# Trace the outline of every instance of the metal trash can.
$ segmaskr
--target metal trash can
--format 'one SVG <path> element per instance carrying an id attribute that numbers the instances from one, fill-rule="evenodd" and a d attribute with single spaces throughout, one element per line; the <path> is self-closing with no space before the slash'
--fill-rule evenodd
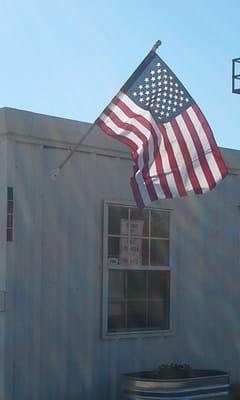
<path id="1" fill-rule="evenodd" d="M 224 400 L 229 399 L 230 378 L 228 373 L 222 371 L 210 370 L 203 370 L 193 369 L 190 377 L 177 377 L 173 379 L 162 379 L 159 371 L 151 371 L 126 374 L 122 376 L 121 385 L 121 399 L 126 400 L 155 400 L 159 399 L 170 400 L 190 399 L 219 400 Z"/>

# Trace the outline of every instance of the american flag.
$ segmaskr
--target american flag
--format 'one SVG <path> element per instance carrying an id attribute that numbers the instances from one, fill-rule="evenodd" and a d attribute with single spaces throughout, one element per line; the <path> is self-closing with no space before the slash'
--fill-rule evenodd
<path id="1" fill-rule="evenodd" d="M 132 152 L 133 166 L 133 175 L 131 179 L 131 185 L 137 205 L 141 208 L 158 199 L 186 196 L 190 192 L 201 194 L 214 188 L 227 174 L 227 169 L 208 123 L 200 109 L 193 99 L 172 71 L 155 52 L 151 51 L 128 80 L 113 100 L 100 116 L 96 122 L 103 132 L 129 146 Z"/>

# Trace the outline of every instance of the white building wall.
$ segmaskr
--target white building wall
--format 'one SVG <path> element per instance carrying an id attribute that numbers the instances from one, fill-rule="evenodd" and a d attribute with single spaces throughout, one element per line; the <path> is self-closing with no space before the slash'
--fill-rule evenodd
<path id="1" fill-rule="evenodd" d="M 14 146 L 15 250 L 14 261 L 8 275 L 12 318 L 7 330 L 14 332 L 7 343 L 12 350 L 7 372 L 8 380 L 9 399 L 73 399 L 80 398 L 86 400 L 95 398 L 102 399 L 115 399 L 120 374 L 127 371 L 154 368 L 165 362 L 169 362 L 174 358 L 173 347 L 174 336 L 147 338 L 116 339 L 106 340 L 101 338 L 102 300 L 102 260 L 103 200 L 133 201 L 129 185 L 132 161 L 94 153 L 77 152 L 55 182 L 50 180 L 49 173 L 66 155 L 66 151 L 47 147 L 37 144 L 10 142 Z"/>
<path id="2" fill-rule="evenodd" d="M 144 337 L 106 340 L 101 337 L 102 303 L 102 257 L 103 201 L 108 200 L 127 202 L 133 201 L 129 183 L 131 164 L 129 154 L 118 144 L 114 147 L 113 142 L 102 134 L 96 132 L 66 165 L 55 182 L 50 180 L 49 174 L 66 156 L 71 141 L 76 143 L 78 128 L 83 135 L 86 125 L 42 116 L 29 118 L 27 113 L 15 112 L 11 118 L 7 112 L 8 130 L 8 171 L 5 183 L 14 187 L 15 220 L 14 242 L 7 245 L 7 295 L 5 365 L 6 400 L 92 399 L 105 400 L 115 399 L 120 374 L 124 372 L 156 368 L 162 363 L 179 362 L 190 362 L 194 367 L 223 369 L 231 372 L 234 380 L 240 379 L 239 362 L 238 284 L 239 280 L 239 210 L 240 188 L 237 175 L 230 175 L 213 191 L 203 196 L 174 200 L 159 201 L 159 205 L 172 210 L 172 228 L 171 257 L 174 276 L 173 320 L 174 324 L 173 334 L 165 337 Z M 223 151 L 232 166 L 232 172 L 238 174 L 240 165 L 240 152 Z M 0 341 L 0 348 L 3 352 L 4 341 Z"/>
<path id="3" fill-rule="evenodd" d="M 4 398 L 5 394 L 5 378 L 4 374 L 5 368 L 5 323 L 6 293 L 6 231 L 7 209 L 7 146 L 7 142 L 4 137 L 0 142 L 0 202 L 1 206 L 0 219 L 0 398 Z"/>
<path id="4" fill-rule="evenodd" d="M 240 194 L 239 175 L 230 175 L 213 191 L 205 195 L 184 200 L 180 206 L 176 216 L 180 219 L 179 228 L 179 235 L 180 239 L 179 248 L 180 253 L 178 265 L 179 311 L 179 328 L 178 335 L 179 345 L 177 350 L 179 359 L 185 359 L 193 365 L 199 368 L 206 368 L 221 369 L 230 372 L 233 381 L 240 381 L 239 361 L 240 357 L 240 347 L 239 343 L 240 331 L 239 310 L 239 282 L 240 278 L 239 251 L 239 241 L 240 217 L 239 204 Z"/>

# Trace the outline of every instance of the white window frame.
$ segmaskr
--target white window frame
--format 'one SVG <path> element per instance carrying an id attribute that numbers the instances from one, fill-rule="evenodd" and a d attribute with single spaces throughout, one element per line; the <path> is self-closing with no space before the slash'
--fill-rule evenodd
<path id="1" fill-rule="evenodd" d="M 108 272 L 110 268 L 108 264 L 108 210 L 109 206 L 117 206 L 131 208 L 136 208 L 135 203 L 127 202 L 104 201 L 103 226 L 103 266 L 102 301 L 102 338 L 106 339 L 117 338 L 115 337 L 122 338 L 158 336 L 168 336 L 173 334 L 173 299 L 174 275 L 174 270 L 172 260 L 172 221 L 173 210 L 169 208 L 154 205 L 146 208 L 148 210 L 169 212 L 170 216 L 169 237 L 169 266 L 151 266 L 150 270 L 170 270 L 170 295 L 169 318 L 169 329 L 165 330 L 145 330 L 123 331 L 109 332 L 108 329 Z M 128 269 L 146 270 L 146 266 L 131 266 L 115 265 L 111 265 L 111 269 L 130 270 Z"/>

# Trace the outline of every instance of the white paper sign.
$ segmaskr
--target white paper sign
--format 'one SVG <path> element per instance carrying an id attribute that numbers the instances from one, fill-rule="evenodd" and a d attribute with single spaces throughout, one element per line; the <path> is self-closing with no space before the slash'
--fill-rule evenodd
<path id="1" fill-rule="evenodd" d="M 121 236 L 120 241 L 120 264 L 142 265 L 142 238 L 133 238 L 133 236 L 142 236 L 143 230 L 143 225 L 144 221 L 138 220 L 134 220 L 129 222 L 127 219 L 121 219 L 120 234 L 122 235 L 126 235 L 130 234 L 130 238 Z M 129 243 L 129 250 L 128 247 L 128 241 Z"/>

